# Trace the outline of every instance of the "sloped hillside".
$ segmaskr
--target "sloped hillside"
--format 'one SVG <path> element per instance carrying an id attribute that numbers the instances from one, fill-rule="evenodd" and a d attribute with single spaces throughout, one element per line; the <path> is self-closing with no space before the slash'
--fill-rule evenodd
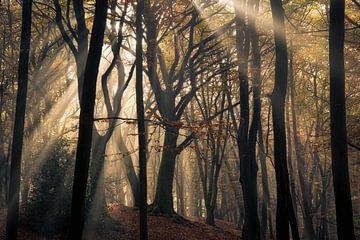
<path id="1" fill-rule="evenodd" d="M 215 227 L 204 224 L 203 219 L 193 220 L 185 223 L 177 221 L 178 220 L 159 216 L 149 216 L 148 222 L 149 230 L 149 239 L 154 240 L 190 240 L 188 239 L 200 240 L 204 239 L 209 240 L 233 240 L 240 239 L 240 231 L 238 231 L 234 225 L 223 221 L 217 221 L 217 226 Z M 138 210 L 133 208 L 116 205 L 110 208 L 111 216 L 120 224 L 115 224 L 102 233 L 98 233 L 92 232 L 85 235 L 86 239 L 90 239 L 98 240 L 102 239 L 126 240 L 139 239 L 138 224 Z M 48 237 L 39 236 L 23 228 L 19 229 L 19 240 L 43 240 L 47 239 L 56 240 L 66 239 L 63 233 L 56 236 Z M 5 214 L 2 210 L 0 222 L 0 239 L 5 239 Z"/>

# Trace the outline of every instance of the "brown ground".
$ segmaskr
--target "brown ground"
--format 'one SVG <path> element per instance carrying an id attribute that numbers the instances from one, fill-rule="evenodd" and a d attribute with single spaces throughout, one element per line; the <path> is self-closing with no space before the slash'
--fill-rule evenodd
<path id="1" fill-rule="evenodd" d="M 187 222 L 180 223 L 175 219 L 158 216 L 149 216 L 148 222 L 149 234 L 149 239 L 153 240 L 233 240 L 240 239 L 240 232 L 236 230 L 235 225 L 222 221 L 216 221 L 216 227 L 210 226 L 203 223 L 203 219 L 194 220 Z M 132 208 L 116 205 L 110 208 L 111 216 L 121 224 L 115 225 L 107 230 L 103 233 L 93 233 L 87 235 L 86 239 L 102 240 L 104 239 L 115 240 L 134 240 L 139 239 L 138 222 L 138 210 Z M 64 239 L 64 236 L 56 236 L 49 238 L 38 236 L 26 229 L 20 228 L 19 231 L 19 240 L 60 240 Z M 3 211 L 0 215 L 0 240 L 5 239 L 5 215 Z"/>

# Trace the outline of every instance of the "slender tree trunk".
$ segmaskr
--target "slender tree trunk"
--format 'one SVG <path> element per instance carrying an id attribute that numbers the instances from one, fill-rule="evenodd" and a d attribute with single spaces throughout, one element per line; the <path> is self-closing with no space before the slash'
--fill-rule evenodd
<path id="1" fill-rule="evenodd" d="M 297 211 L 296 196 L 297 196 L 296 192 L 295 179 L 294 166 L 292 156 L 292 147 L 290 121 L 290 107 L 289 109 L 290 101 L 289 94 L 287 94 L 286 113 L 286 122 L 287 142 L 287 157 L 289 169 L 290 184 L 290 188 L 292 200 L 293 208 L 294 208 L 295 218 L 297 218 Z"/>
<path id="2" fill-rule="evenodd" d="M 277 193 L 276 229 L 277 239 L 282 240 L 290 239 L 289 232 L 289 226 L 291 215 L 292 205 L 289 182 L 289 175 L 287 166 L 286 149 L 286 137 L 284 113 L 284 109 L 287 85 L 288 69 L 288 62 L 286 38 L 284 18 L 284 12 L 281 0 L 270 0 L 274 27 L 276 60 L 275 71 L 275 83 L 272 95 L 272 112 L 273 120 L 274 142 L 274 153 L 276 177 Z M 292 222 L 293 238 L 295 239 L 299 239 L 296 222 Z"/>
<path id="3" fill-rule="evenodd" d="M 136 10 L 136 20 L 135 24 L 136 26 L 136 104 L 137 108 L 138 128 L 139 155 L 139 168 L 140 196 L 140 239 L 145 240 L 148 238 L 147 227 L 147 176 L 146 172 L 147 162 L 146 156 L 147 150 L 146 134 L 144 114 L 143 91 L 143 65 L 142 58 L 143 60 L 142 43 L 143 34 L 142 21 L 142 14 L 144 6 L 143 0 L 138 0 Z"/>
<path id="4" fill-rule="evenodd" d="M 255 129 L 252 129 L 252 146 L 250 146 L 249 125 L 249 94 L 248 71 L 248 63 L 250 39 L 250 31 L 245 22 L 245 11 L 241 11 L 240 9 L 236 9 L 236 44 L 238 63 L 238 75 L 240 83 L 240 118 L 241 118 L 238 129 L 238 146 L 240 158 L 240 182 L 242 187 L 245 210 L 245 221 L 242 234 L 244 239 L 260 239 L 260 227 L 257 209 L 257 171 L 256 158 L 254 158 L 253 154 L 255 150 L 254 143 L 256 140 L 256 133 Z M 245 8 L 246 4 L 246 1 L 237 1 L 236 4 L 240 5 L 239 8 Z M 260 99 L 253 98 L 257 101 L 260 101 Z M 257 128 L 256 123 L 252 126 Z M 256 103 L 255 108 L 259 106 Z M 256 37 L 253 33 L 253 38 Z M 256 43 L 255 47 L 259 46 Z"/>
<path id="5" fill-rule="evenodd" d="M 5 177 L 7 172 L 6 161 L 5 153 L 4 149 L 5 145 L 5 140 L 4 135 L 5 131 L 2 118 L 0 118 L 0 208 L 6 206 L 6 200 L 5 196 L 6 194 L 3 195 L 3 191 L 5 182 Z M 1 55 L 4 56 L 6 45 L 6 26 L 5 23 L 3 27 L 2 40 Z M 4 101 L 5 87 L 0 88 L 0 113 L 4 112 L 3 111 Z M 0 61 L 1 77 L 2 75 L 1 83 L 3 87 L 6 83 L 5 80 L 5 76 L 6 66 L 3 67 L 3 61 Z M 0 3 L 0 7 L 2 7 L 1 5 Z"/>
<path id="6" fill-rule="evenodd" d="M 185 170 L 183 164 L 183 158 L 179 159 L 176 168 L 176 186 L 177 210 L 178 214 L 185 217 L 186 213 L 185 208 L 184 189 L 184 178 L 183 174 Z M 181 155 L 179 158 L 182 157 Z"/>
<path id="7" fill-rule="evenodd" d="M 126 145 L 124 141 L 124 139 L 121 133 L 121 132 L 116 133 L 120 135 L 117 139 L 117 144 L 118 148 L 122 154 L 123 158 L 123 165 L 125 169 L 126 174 L 132 193 L 135 207 L 139 207 L 140 205 L 140 191 L 139 180 L 135 171 L 131 154 Z"/>
<path id="8" fill-rule="evenodd" d="M 270 214 L 268 217 L 268 208 L 270 208 L 270 195 L 268 179 L 266 160 L 266 157 L 264 151 L 263 137 L 262 130 L 262 125 L 260 120 L 259 127 L 258 135 L 259 147 L 259 155 L 261 168 L 262 182 L 262 195 L 263 197 L 262 202 L 261 213 L 260 236 L 262 240 L 268 239 L 266 237 L 267 227 L 268 221 L 271 222 L 271 218 Z"/>
<path id="9" fill-rule="evenodd" d="M 32 7 L 32 0 L 24 0 L 22 10 L 22 19 L 21 36 L 20 51 L 18 71 L 18 89 L 16 103 L 15 119 L 11 155 L 10 179 L 8 206 L 6 233 L 6 240 L 13 240 L 17 239 L 17 232 L 19 221 L 19 200 L 21 176 L 21 162 L 23 142 L 25 116 L 28 79 L 29 55 L 31 35 Z"/>
<path id="10" fill-rule="evenodd" d="M 339 240 L 350 240 L 355 239 L 352 206 L 348 166 L 347 140 L 346 117 L 345 86 L 344 51 L 344 26 L 345 4 L 345 0 L 331 0 L 330 5 L 329 45 L 330 77 L 330 113 L 332 165 L 333 180 L 336 210 L 337 232 Z"/>
<path id="11" fill-rule="evenodd" d="M 253 76 L 254 78 L 252 83 L 253 89 L 253 104 L 252 119 L 249 131 L 249 159 L 251 167 L 250 168 L 253 175 L 252 178 L 251 194 L 252 196 L 251 198 L 253 202 L 255 210 L 253 212 L 254 216 L 251 217 L 252 231 L 255 231 L 253 236 L 260 240 L 260 224 L 258 216 L 257 206 L 258 202 L 257 183 L 257 176 L 258 168 L 256 156 L 257 133 L 258 133 L 261 115 L 261 59 L 259 43 L 259 36 L 256 29 L 255 18 L 258 11 L 258 7 L 259 1 L 254 0 L 250 7 L 251 11 L 249 12 L 254 16 L 249 19 L 249 23 L 250 29 L 249 28 L 250 40 L 252 48 L 253 62 L 252 60 Z"/>
<path id="12" fill-rule="evenodd" d="M 290 84 L 290 93 L 292 114 L 293 126 L 293 132 L 295 147 L 295 149 L 297 164 L 299 181 L 303 206 L 304 235 L 305 239 L 315 239 L 315 231 L 313 225 L 313 220 L 311 214 L 312 209 L 311 198 L 308 187 L 309 184 L 306 179 L 305 168 L 306 163 L 305 158 L 305 152 L 301 143 L 298 135 L 297 120 L 295 105 L 295 80 L 293 74 L 293 56 L 291 51 L 290 56 L 290 62 L 289 66 L 290 70 L 289 78 Z"/>
<path id="13" fill-rule="evenodd" d="M 95 14 L 91 38 L 89 53 L 87 59 L 84 76 L 86 82 L 83 86 L 82 99 L 86 99 L 86 101 L 81 101 L 80 106 L 80 113 L 79 134 L 76 157 L 71 210 L 71 220 L 70 231 L 68 239 L 75 240 L 82 238 L 84 224 L 85 202 L 86 189 L 88 174 L 90 158 L 91 145 L 93 130 L 93 120 L 97 79 L 102 50 L 106 21 L 108 0 L 97 0 L 95 4 Z"/>
<path id="14" fill-rule="evenodd" d="M 85 13 L 84 11 L 83 0 L 72 0 L 77 24 L 77 33 L 78 37 L 77 41 L 78 45 L 78 51 L 76 55 L 75 54 L 75 59 L 77 68 L 78 90 L 79 101 L 82 102 L 81 101 L 83 94 L 82 94 L 85 75 L 85 71 L 86 61 L 88 54 L 88 38 L 89 32 L 86 26 Z"/>
<path id="15" fill-rule="evenodd" d="M 313 156 L 314 154 L 314 159 L 319 166 L 319 171 L 321 179 L 322 187 L 319 194 L 320 208 L 320 216 L 317 235 L 317 238 L 326 240 L 329 239 L 328 230 L 327 214 L 328 202 L 327 197 L 329 181 L 329 175 L 327 169 L 326 170 L 327 164 L 327 159 L 325 155 L 325 162 L 323 167 L 321 162 L 319 153 L 320 151 L 319 147 L 320 143 L 320 136 L 322 131 L 321 124 L 321 116 L 323 112 L 319 110 L 324 108 L 319 103 L 318 89 L 317 84 L 317 80 L 318 79 L 314 78 L 314 95 L 316 110 L 315 138 L 314 151 Z M 322 88 L 322 95 L 324 95 L 325 88 Z"/>

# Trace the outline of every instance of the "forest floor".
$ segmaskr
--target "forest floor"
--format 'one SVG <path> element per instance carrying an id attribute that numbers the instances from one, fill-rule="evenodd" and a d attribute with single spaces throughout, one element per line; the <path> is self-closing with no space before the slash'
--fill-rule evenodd
<path id="1" fill-rule="evenodd" d="M 149 216 L 148 220 L 149 236 L 149 240 L 223 240 L 233 240 L 240 239 L 240 231 L 236 229 L 236 226 L 230 223 L 218 220 L 216 222 L 216 226 L 210 226 L 205 224 L 203 218 L 188 220 L 190 221 L 179 221 L 174 218 L 168 218 L 160 216 Z M 139 239 L 138 216 L 138 210 L 133 208 L 118 205 L 110 206 L 110 211 L 111 217 L 119 224 L 114 224 L 101 233 L 92 232 L 86 235 L 86 239 L 92 240 L 131 240 Z M 65 239 L 63 235 L 59 235 L 48 238 L 37 235 L 27 229 L 21 228 L 19 230 L 19 240 L 60 240 Z M 0 211 L 0 240 L 5 239 L 5 211 Z"/>

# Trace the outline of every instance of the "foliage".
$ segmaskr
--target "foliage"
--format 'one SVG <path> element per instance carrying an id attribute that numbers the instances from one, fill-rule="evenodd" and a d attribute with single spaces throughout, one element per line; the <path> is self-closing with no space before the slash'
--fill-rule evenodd
<path id="1" fill-rule="evenodd" d="M 63 229 L 69 221 L 71 194 L 71 187 L 72 179 L 69 177 L 73 171 L 73 157 L 71 154 L 69 147 L 69 143 L 65 140 L 57 141 L 48 155 L 48 157 L 32 179 L 31 183 L 31 187 L 28 200 L 24 205 L 24 225 L 41 234 L 48 235 Z"/>

